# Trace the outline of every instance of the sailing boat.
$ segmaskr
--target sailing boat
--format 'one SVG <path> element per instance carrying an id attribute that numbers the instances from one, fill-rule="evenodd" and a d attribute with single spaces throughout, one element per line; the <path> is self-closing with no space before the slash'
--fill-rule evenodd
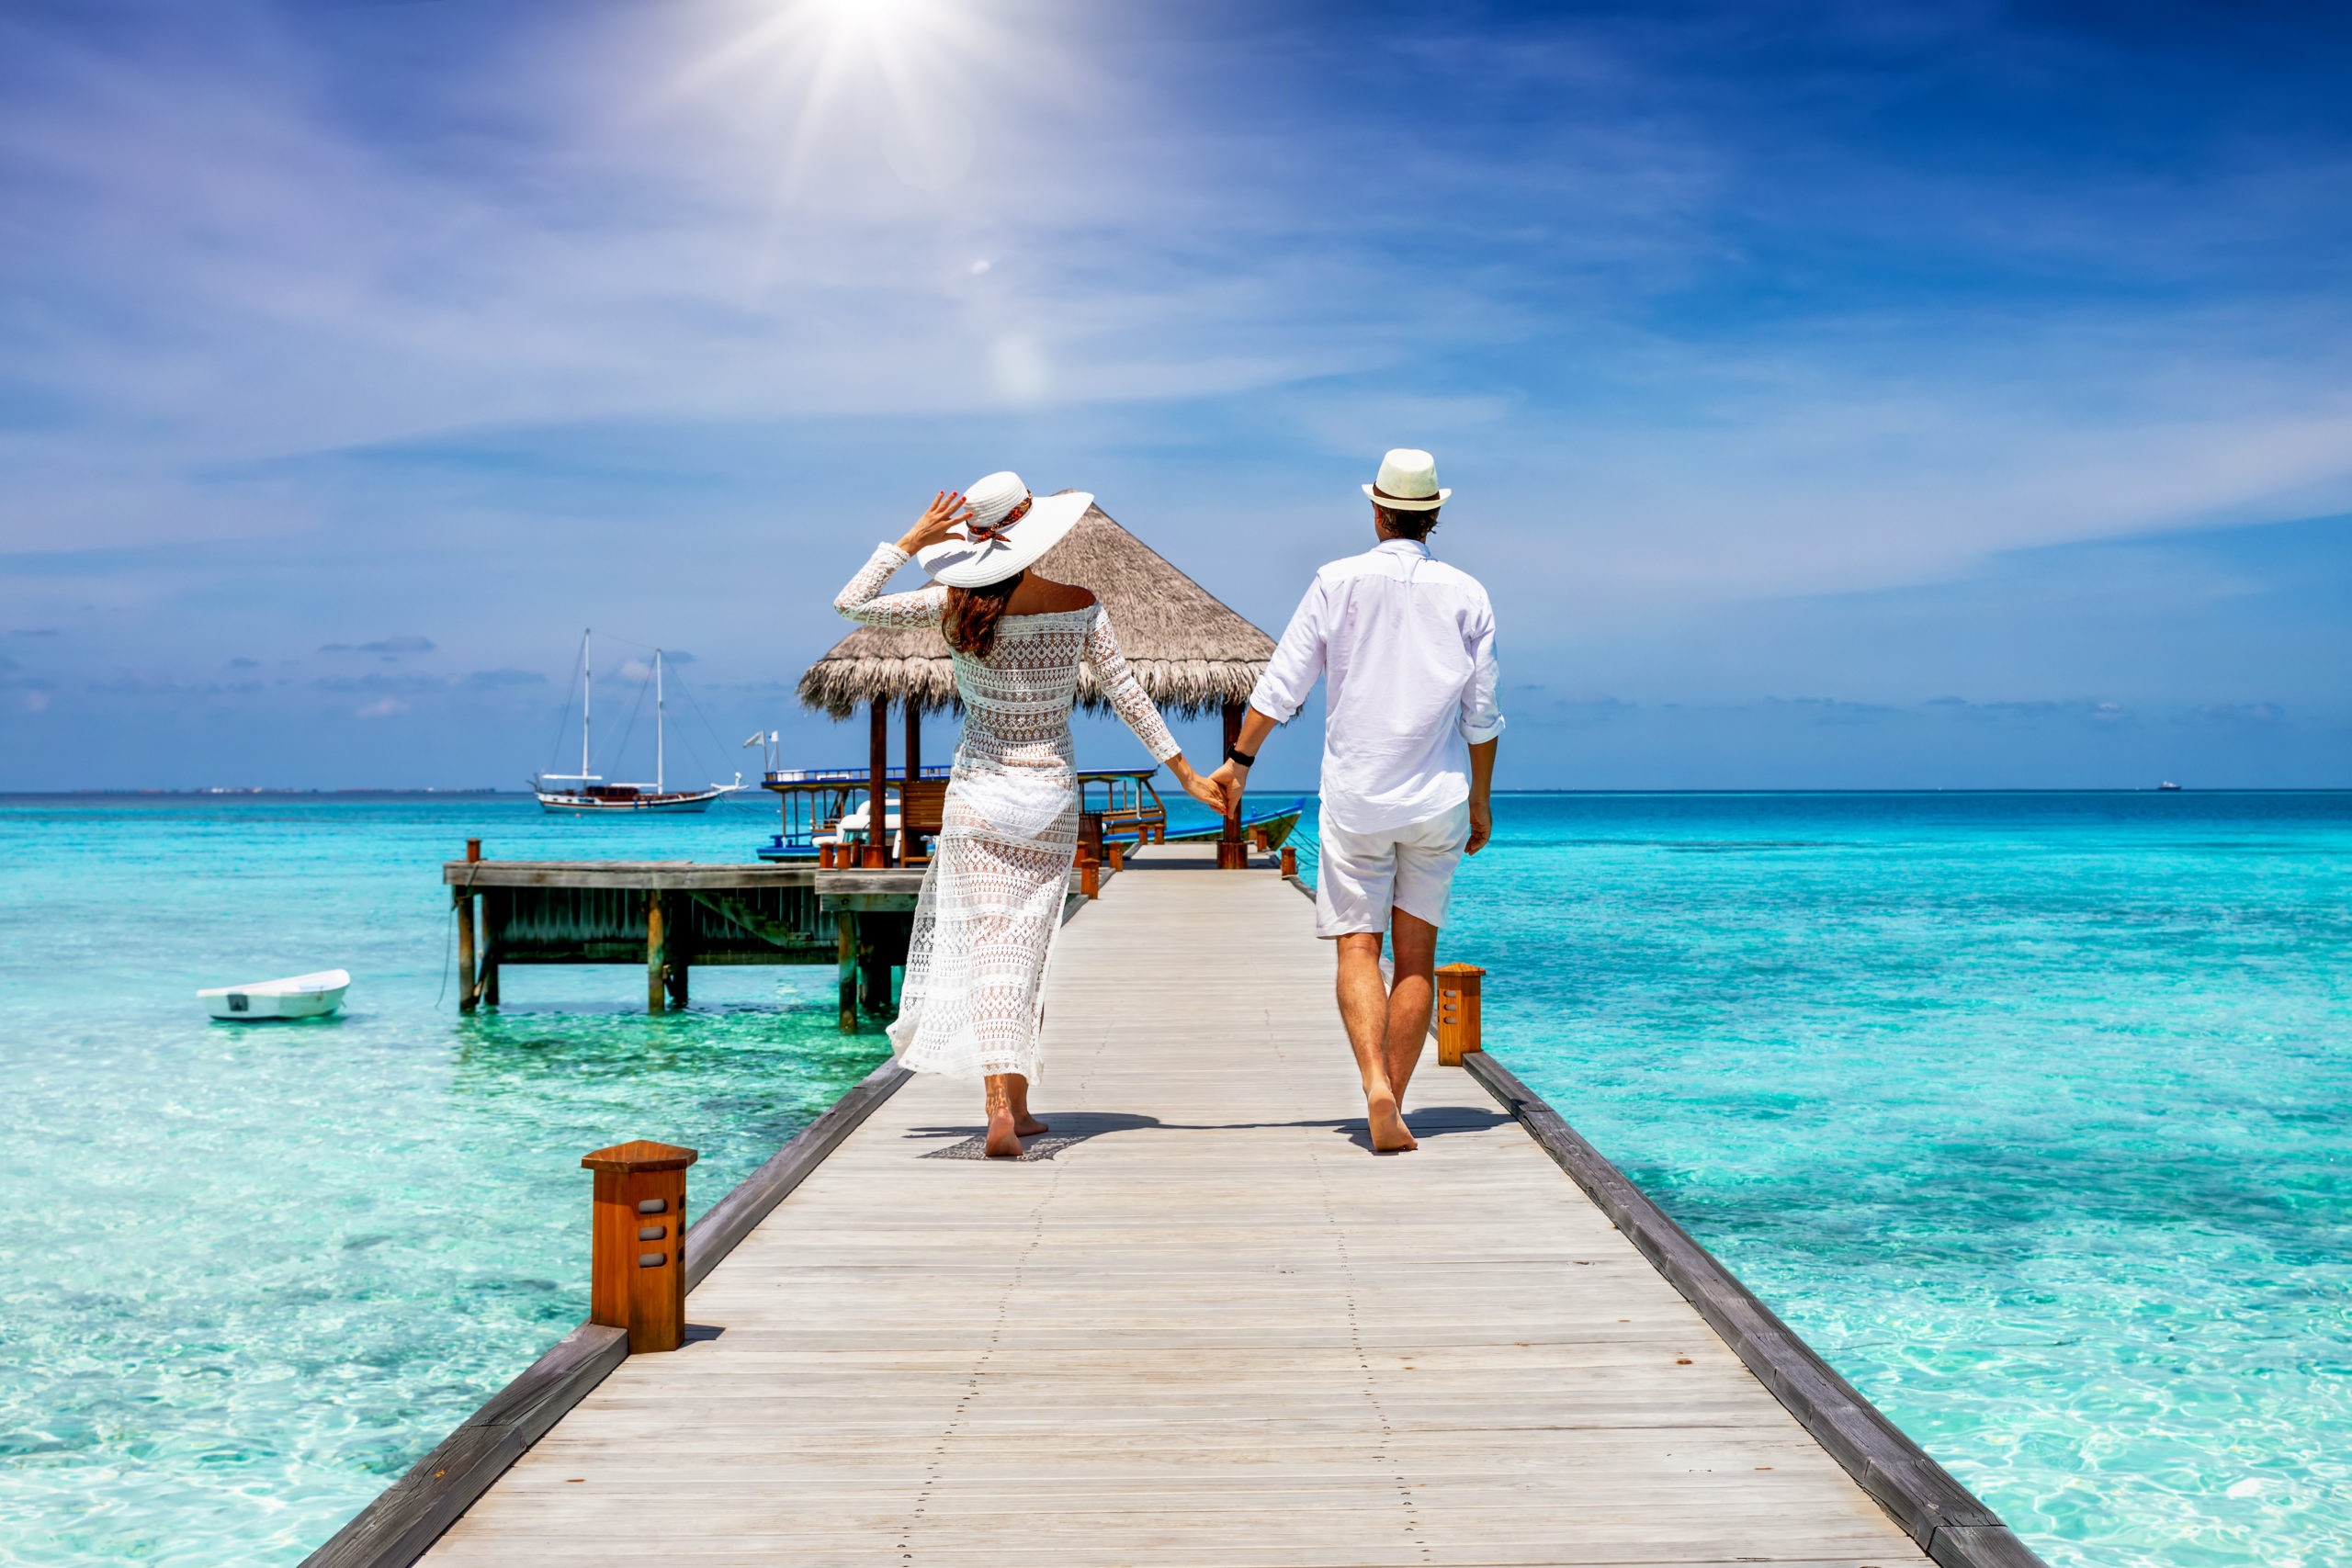
<path id="1" fill-rule="evenodd" d="M 582 633 L 582 747 L 580 773 L 571 775 L 542 773 L 530 780 L 535 795 L 548 813 L 578 815 L 628 812 L 704 813 L 714 800 L 743 787 L 739 772 L 733 784 L 693 791 L 670 792 L 666 788 L 664 725 L 666 716 L 662 649 L 655 649 L 654 673 L 657 701 L 656 747 L 657 778 L 651 784 L 607 783 L 591 772 L 591 694 L 593 687 L 591 629 Z M 568 783 L 572 788 L 555 787 Z"/>

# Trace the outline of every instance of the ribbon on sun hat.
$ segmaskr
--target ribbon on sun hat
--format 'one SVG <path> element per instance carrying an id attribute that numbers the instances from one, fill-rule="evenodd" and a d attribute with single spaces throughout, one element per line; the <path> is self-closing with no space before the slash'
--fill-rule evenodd
<path id="1" fill-rule="evenodd" d="M 1094 501 L 1091 492 L 1070 491 L 1038 499 L 1013 471 L 1001 471 L 975 482 L 964 494 L 971 511 L 961 538 L 954 537 L 918 552 L 918 561 L 936 581 L 951 587 L 978 588 L 1001 581 L 1025 570 L 1069 533 Z"/>
<path id="2" fill-rule="evenodd" d="M 1430 453 L 1417 449 L 1392 449 L 1384 456 L 1375 482 L 1363 485 L 1363 492 L 1380 505 L 1397 510 L 1436 510 L 1445 502 L 1452 491 L 1438 486 L 1434 459 Z"/>
<path id="3" fill-rule="evenodd" d="M 1001 518 L 991 525 L 982 525 L 976 520 L 967 523 L 966 529 L 967 537 L 974 542 L 983 541 L 1006 542 L 1004 530 L 1028 513 L 1034 505 L 1034 496 L 1024 488 L 1022 500 Z"/>

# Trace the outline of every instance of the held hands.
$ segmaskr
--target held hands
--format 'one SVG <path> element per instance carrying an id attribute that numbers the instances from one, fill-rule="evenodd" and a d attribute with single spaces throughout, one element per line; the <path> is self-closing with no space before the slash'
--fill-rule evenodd
<path id="1" fill-rule="evenodd" d="M 1168 765 L 1179 783 L 1189 795 L 1216 810 L 1220 817 L 1234 815 L 1238 809 L 1239 793 L 1238 787 L 1228 789 L 1226 769 L 1220 769 L 1216 775 L 1206 777 L 1200 775 L 1187 759 L 1180 754 L 1169 761 Z"/>
<path id="2" fill-rule="evenodd" d="M 1211 786 L 1223 790 L 1229 804 L 1219 807 L 1220 814 L 1226 816 L 1238 816 L 1250 770 L 1228 757 L 1210 778 Z"/>
<path id="3" fill-rule="evenodd" d="M 941 491 L 918 521 L 899 540 L 898 547 L 910 555 L 949 539 L 954 529 L 967 521 L 972 514 L 961 492 Z"/>

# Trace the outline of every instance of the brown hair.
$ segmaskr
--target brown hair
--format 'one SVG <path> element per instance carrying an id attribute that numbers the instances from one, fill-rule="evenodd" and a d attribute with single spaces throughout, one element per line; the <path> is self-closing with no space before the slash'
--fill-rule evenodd
<path id="1" fill-rule="evenodd" d="M 993 649 L 999 625 L 1012 592 L 1025 578 L 1025 570 L 1002 581 L 975 588 L 949 587 L 947 593 L 947 606 L 943 621 L 943 634 L 952 649 L 975 658 L 984 658 Z"/>
<path id="2" fill-rule="evenodd" d="M 1422 542 L 1437 525 L 1439 517 L 1438 509 L 1421 510 L 1393 509 L 1381 505 L 1376 500 L 1374 504 L 1377 519 L 1396 536 Z"/>

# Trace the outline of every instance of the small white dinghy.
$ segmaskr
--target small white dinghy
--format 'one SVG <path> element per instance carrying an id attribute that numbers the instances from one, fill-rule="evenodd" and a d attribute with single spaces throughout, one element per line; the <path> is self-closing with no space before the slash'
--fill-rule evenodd
<path id="1" fill-rule="evenodd" d="M 329 1014 L 339 1007 L 352 978 L 346 971 L 338 969 L 280 979 L 199 990 L 197 996 L 206 1002 L 212 1018 L 235 1021 L 306 1018 Z"/>

